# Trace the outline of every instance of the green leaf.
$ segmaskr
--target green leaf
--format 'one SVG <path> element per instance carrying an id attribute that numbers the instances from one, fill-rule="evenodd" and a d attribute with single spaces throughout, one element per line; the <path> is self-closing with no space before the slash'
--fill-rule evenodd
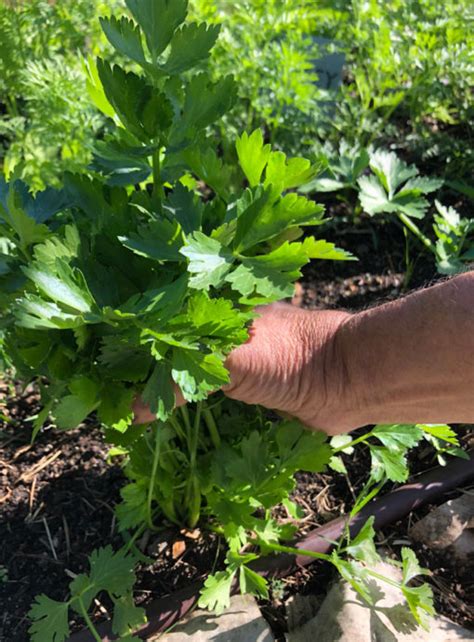
<path id="1" fill-rule="evenodd" d="M 199 198 L 194 193 L 178 182 L 173 191 L 168 197 L 168 206 L 185 234 L 189 234 L 200 230 L 201 226 L 203 211 L 203 205 Z"/>
<path id="2" fill-rule="evenodd" d="M 391 481 L 398 482 L 403 482 L 407 480 L 409 472 L 405 455 L 398 449 L 391 451 L 384 447 L 380 447 L 371 445 L 370 449 L 372 461 L 372 468 L 371 472 L 372 476 L 376 481 L 380 481 L 385 474 Z"/>
<path id="3" fill-rule="evenodd" d="M 388 425 L 378 425 L 373 428 L 372 435 L 376 437 L 390 450 L 402 450 L 404 451 L 417 445 L 421 439 L 423 435 L 421 428 L 417 425 L 409 424 L 392 424 Z"/>
<path id="4" fill-rule="evenodd" d="M 430 574 L 427 570 L 421 568 L 414 552 L 410 549 L 403 546 L 401 552 L 402 556 L 402 585 L 401 589 L 404 596 L 415 619 L 421 624 L 426 626 L 425 619 L 425 615 L 434 615 L 435 613 L 433 602 L 433 594 L 431 589 L 426 583 L 420 586 L 412 587 L 406 586 L 416 576 Z"/>
<path id="5" fill-rule="evenodd" d="M 38 434 L 50 415 L 54 402 L 55 401 L 49 401 L 38 414 L 36 418 L 33 423 L 33 428 L 31 438 L 31 444 L 35 444 L 34 443 Z"/>
<path id="6" fill-rule="evenodd" d="M 302 249 L 310 259 L 333 260 L 350 261 L 359 260 L 353 255 L 347 251 L 337 247 L 333 243 L 323 240 L 317 240 L 313 237 L 307 237 L 302 244 Z"/>
<path id="7" fill-rule="evenodd" d="M 157 363 L 141 395 L 144 402 L 149 405 L 151 412 L 156 415 L 159 420 L 166 421 L 172 413 L 175 406 L 175 396 L 172 384 L 171 366 L 167 363 L 162 361 Z"/>
<path id="8" fill-rule="evenodd" d="M 197 289 L 202 289 L 207 290 L 211 287 L 220 287 L 231 268 L 234 259 L 230 253 L 217 241 L 208 237 L 200 232 L 196 232 L 189 237 L 186 244 L 179 252 L 189 260 L 188 270 L 192 275 L 189 282 L 190 287 Z"/>
<path id="9" fill-rule="evenodd" d="M 86 377 L 79 377 L 73 380 L 69 387 L 72 394 L 61 399 L 54 409 L 53 413 L 55 417 L 58 428 L 65 430 L 76 428 L 85 418 L 97 408 L 98 404 L 98 387 L 96 382 Z"/>
<path id="10" fill-rule="evenodd" d="M 250 594 L 260 598 L 267 599 L 269 595 L 268 590 L 268 584 L 266 579 L 245 565 L 241 565 L 239 572 L 239 585 L 242 594 Z"/>
<path id="11" fill-rule="evenodd" d="M 15 180 L 8 184 L 0 177 L 0 213 L 4 209 L 8 211 L 10 193 L 14 191 L 14 199 L 17 205 L 32 219 L 37 223 L 41 224 L 53 218 L 55 214 L 64 210 L 70 205 L 68 196 L 64 190 L 58 190 L 51 188 L 47 188 L 42 191 L 38 191 L 33 194 L 28 185 L 21 180 Z"/>
<path id="12" fill-rule="evenodd" d="M 243 343 L 247 340 L 248 336 L 247 324 L 254 318 L 254 313 L 243 312 L 233 307 L 231 302 L 222 298 L 212 299 L 203 292 L 199 292 L 190 298 L 185 319 L 186 331 L 191 336 L 196 335 L 201 338 L 207 337 L 223 339 L 229 347 Z"/>
<path id="13" fill-rule="evenodd" d="M 301 188 L 301 193 L 305 194 L 313 192 L 329 192 L 338 191 L 345 188 L 346 184 L 342 181 L 325 177 L 320 177 L 322 178 L 317 178 Z"/>
<path id="14" fill-rule="evenodd" d="M 119 381 L 136 382 L 145 380 L 153 363 L 153 360 L 148 349 L 139 345 L 137 340 L 134 341 L 130 338 L 121 336 L 111 335 L 103 337 L 98 361 L 103 368 L 107 377 Z"/>
<path id="15" fill-rule="evenodd" d="M 417 427 L 421 429 L 425 433 L 426 433 L 451 444 L 455 445 L 459 445 L 459 440 L 456 433 L 449 425 L 443 424 L 417 424 Z"/>
<path id="16" fill-rule="evenodd" d="M 112 624 L 112 631 L 117 634 L 123 636 L 128 634 L 142 625 L 147 621 L 145 610 L 135 605 L 131 594 L 126 594 L 114 599 L 114 608 Z"/>
<path id="17" fill-rule="evenodd" d="M 402 557 L 402 580 L 404 584 L 406 584 L 416 577 L 420 575 L 426 575 L 428 572 L 424 569 L 422 569 L 414 552 L 410 549 L 406 547 L 402 547 L 401 551 Z"/>
<path id="18" fill-rule="evenodd" d="M 425 583 L 420 586 L 412 587 L 403 586 L 402 591 L 403 595 L 407 602 L 411 612 L 417 622 L 427 630 L 429 630 L 429 619 L 425 616 L 433 616 L 436 612 L 434 606 L 434 598 L 432 588 L 427 584 Z"/>
<path id="19" fill-rule="evenodd" d="M 197 131 L 213 124 L 227 112 L 233 104 L 237 93 L 237 87 L 233 77 L 229 75 L 214 83 L 206 72 L 193 76 L 186 88 L 183 115 L 183 119 L 179 124 L 179 130 L 185 134 L 189 131 Z"/>
<path id="20" fill-rule="evenodd" d="M 63 259 L 56 259 L 54 270 L 49 266 L 40 263 L 34 264 L 30 267 L 24 267 L 23 271 L 28 278 L 35 284 L 38 289 L 51 299 L 56 302 L 64 305 L 78 313 L 86 313 L 91 312 L 94 302 L 85 282 L 83 275 L 78 270 L 74 271 Z"/>
<path id="21" fill-rule="evenodd" d="M 123 304 L 120 309 L 125 313 L 132 313 L 139 316 L 146 315 L 151 315 L 156 318 L 158 316 L 163 322 L 179 313 L 182 307 L 185 297 L 188 292 L 188 282 L 187 275 L 182 275 L 170 283 L 162 287 L 144 291 L 134 295 Z"/>
<path id="22" fill-rule="evenodd" d="M 439 201 L 435 200 L 435 204 L 438 214 L 439 215 L 435 215 L 435 219 L 440 223 L 448 225 L 450 229 L 456 229 L 460 225 L 462 220 L 460 215 L 455 208 L 442 205 Z"/>
<path id="23" fill-rule="evenodd" d="M 213 148 L 207 147 L 193 146 L 183 152 L 183 158 L 190 170 L 226 202 L 228 200 L 229 184 L 231 181 L 231 168 L 223 164 L 223 160 L 218 156 Z"/>
<path id="24" fill-rule="evenodd" d="M 294 290 L 294 283 L 300 274 L 300 271 L 292 272 L 281 272 L 256 261 L 249 260 L 244 259 L 239 267 L 226 277 L 226 281 L 230 283 L 232 288 L 240 293 L 243 297 L 248 298 L 252 295 L 260 295 L 271 301 L 276 301 L 293 296 Z"/>
<path id="25" fill-rule="evenodd" d="M 132 406 L 135 394 L 134 390 L 120 383 L 108 383 L 101 392 L 101 402 L 98 411 L 101 421 L 106 425 L 122 432 L 132 423 L 133 417 Z"/>
<path id="26" fill-rule="evenodd" d="M 256 198 L 251 204 L 237 219 L 237 228 L 234 242 L 237 252 L 242 252 L 261 242 L 272 238 L 293 227 L 319 224 L 324 208 L 295 193 L 288 194 L 273 205 L 269 202 L 270 194 L 266 191 Z"/>
<path id="27" fill-rule="evenodd" d="M 357 560 L 369 564 L 376 564 L 381 560 L 376 550 L 374 540 L 375 536 L 374 523 L 374 517 L 370 517 L 365 523 L 360 531 L 355 538 L 351 539 L 345 550 L 348 555 Z"/>
<path id="28" fill-rule="evenodd" d="M 213 47 L 218 37 L 220 29 L 220 25 L 212 25 L 210 26 L 205 23 L 189 23 L 183 25 L 180 29 L 175 32 L 171 42 L 171 50 L 168 58 L 162 69 L 167 73 L 171 75 L 182 73 L 195 66 L 202 61 L 209 57 L 211 48 Z"/>
<path id="29" fill-rule="evenodd" d="M 35 260 L 39 263 L 50 267 L 54 270 L 56 259 L 63 259 L 68 262 L 79 254 L 80 250 L 80 239 L 78 229 L 73 225 L 67 225 L 64 229 L 64 238 L 56 236 L 49 238 L 39 245 L 35 245 L 34 252 Z"/>
<path id="30" fill-rule="evenodd" d="M 347 469 L 341 457 L 337 456 L 332 456 L 329 461 L 328 466 L 334 471 L 343 474 L 347 475 L 348 473 Z"/>
<path id="31" fill-rule="evenodd" d="M 218 615 L 224 612 L 230 605 L 230 592 L 232 584 L 236 571 L 225 570 L 227 571 L 220 571 L 208 577 L 205 582 L 204 587 L 201 591 L 201 595 L 198 604 L 199 608 L 208 609 L 213 611 Z"/>
<path id="32" fill-rule="evenodd" d="M 101 27 L 112 46 L 120 53 L 141 65 L 145 65 L 146 61 L 141 38 L 141 32 L 139 27 L 131 20 L 125 17 L 118 19 L 113 16 L 109 18 L 99 18 Z"/>
<path id="33" fill-rule="evenodd" d="M 310 181 L 316 174 L 317 168 L 313 167 L 309 160 L 302 158 L 292 158 L 288 159 L 284 153 L 278 151 L 270 154 L 266 171 L 265 187 L 271 187 L 274 194 L 278 195 L 286 190 L 296 188 Z"/>
<path id="34" fill-rule="evenodd" d="M 231 284 L 233 289 L 239 292 L 247 298 L 253 295 L 261 295 L 270 301 L 291 297 L 294 292 L 294 283 L 301 275 L 300 268 L 309 262 L 310 258 L 323 258 L 345 260 L 350 260 L 354 258 L 350 253 L 344 251 L 325 241 L 316 241 L 313 237 L 309 237 L 302 243 L 293 243 L 285 242 L 275 250 L 267 254 L 250 258 L 242 257 L 240 266 L 225 278 Z"/>
<path id="35" fill-rule="evenodd" d="M 229 375 L 223 364 L 223 359 L 216 354 L 210 354 L 204 355 L 199 352 L 189 350 L 185 350 L 177 348 L 173 350 L 172 365 L 172 375 L 173 379 L 180 389 L 185 399 L 189 401 L 197 401 L 205 399 L 209 393 L 214 391 L 229 382 Z"/>
<path id="36" fill-rule="evenodd" d="M 35 219 L 29 216 L 24 209 L 22 196 L 18 190 L 18 186 L 16 183 L 10 186 L 7 199 L 7 206 L 4 208 L 0 201 L 0 215 L 12 229 L 17 236 L 21 249 L 26 249 L 33 244 L 42 242 L 50 233 L 47 226 L 36 222 Z"/>
<path id="37" fill-rule="evenodd" d="M 123 501 L 115 507 L 115 511 L 119 525 L 119 531 L 121 532 L 136 528 L 147 522 L 147 507 L 148 485 L 145 480 L 128 484 L 121 489 L 120 493 Z"/>
<path id="38" fill-rule="evenodd" d="M 352 455 L 354 451 L 354 447 L 351 445 L 353 440 L 353 436 L 346 434 L 339 434 L 341 435 L 336 435 L 331 438 L 330 443 L 331 447 L 335 449 L 341 449 L 345 454 Z"/>
<path id="39" fill-rule="evenodd" d="M 108 62 L 98 58 L 97 65 L 98 73 L 108 100 L 114 108 L 124 126 L 140 140 L 145 143 L 150 143 L 150 139 L 154 139 L 164 134 L 172 124 L 173 116 L 173 107 L 165 95 L 147 83 L 145 79 L 131 72 L 127 72 L 117 65 L 112 67 Z"/>
<path id="40" fill-rule="evenodd" d="M 94 149 L 94 154 L 91 169 L 101 174 L 105 179 L 107 184 L 113 186 L 122 186 L 135 185 L 145 181 L 151 175 L 152 171 L 149 161 L 141 155 L 135 152 L 133 148 L 126 147 L 118 142 L 106 140 L 104 141 L 96 141 Z"/>
<path id="41" fill-rule="evenodd" d="M 23 298 L 19 300 L 14 311 L 19 326 L 31 329 L 74 329 L 83 325 L 84 321 L 81 317 L 76 314 L 67 313 L 55 303 L 44 301 L 42 298 L 35 295 L 28 294 Z"/>
<path id="42" fill-rule="evenodd" d="M 292 519 L 297 520 L 302 520 L 305 516 L 305 512 L 301 506 L 294 501 L 288 498 L 282 500 L 282 504 L 285 508 Z"/>
<path id="43" fill-rule="evenodd" d="M 418 169 L 414 166 L 409 166 L 392 152 L 385 152 L 380 150 L 372 154 L 369 165 L 376 176 L 362 176 L 358 181 L 360 192 L 359 196 L 362 206 L 368 214 L 373 215 L 383 212 L 392 213 L 401 213 L 414 218 L 423 218 L 429 205 L 428 201 L 421 196 L 436 190 L 442 185 L 443 180 L 427 178 L 418 176 Z"/>
<path id="44" fill-rule="evenodd" d="M 245 131 L 240 138 L 237 138 L 236 145 L 237 152 L 240 165 L 251 187 L 255 187 L 260 183 L 263 172 L 268 162 L 271 151 L 271 145 L 264 145 L 262 130 L 257 129 L 249 136 Z"/>
<path id="45" fill-rule="evenodd" d="M 236 456 L 235 451 L 231 450 L 227 451 L 228 457 L 227 462 L 224 458 L 226 475 L 234 479 L 235 488 L 239 491 L 246 487 L 257 489 L 267 480 L 268 474 L 266 468 L 268 464 L 269 456 L 268 444 L 264 442 L 262 435 L 254 429 L 248 436 L 243 438 L 240 444 L 241 456 Z"/>
<path id="46" fill-rule="evenodd" d="M 331 555 L 331 561 L 334 565 L 340 574 L 368 604 L 372 605 L 374 601 L 373 598 L 370 584 L 366 581 L 371 578 L 367 573 L 365 568 L 359 563 L 355 561 L 349 561 L 341 559 L 336 551 L 333 551 Z"/>
<path id="47" fill-rule="evenodd" d="M 418 171 L 414 166 L 409 167 L 406 163 L 398 158 L 395 153 L 378 150 L 371 155 L 370 160 L 370 167 L 376 175 L 387 192 L 390 200 L 392 198 L 397 188 L 403 183 L 409 179 L 417 175 Z"/>
<path id="48" fill-rule="evenodd" d="M 363 176 L 358 180 L 359 190 L 359 197 L 363 208 L 368 214 L 373 215 L 383 212 L 387 212 L 389 213 L 397 211 L 396 206 L 390 203 L 384 188 L 383 186 L 375 176 Z"/>
<path id="49" fill-rule="evenodd" d="M 93 599 L 100 591 L 105 590 L 112 596 L 120 597 L 129 594 L 133 587 L 135 580 L 134 568 L 135 564 L 134 559 L 122 548 L 115 553 L 110 545 L 105 547 L 94 550 L 89 557 L 90 570 L 88 575 L 78 575 L 70 585 L 72 600 L 80 595 L 85 608 L 89 609 Z M 78 609 L 73 604 L 73 608 Z"/>
<path id="50" fill-rule="evenodd" d="M 158 261 L 174 261 L 178 262 L 183 261 L 181 250 L 184 241 L 181 227 L 177 221 L 169 221 L 165 219 L 161 219 L 153 221 L 147 226 L 140 227 L 137 233 L 131 233 L 128 237 L 120 236 L 118 238 L 121 243 L 136 254 L 143 257 Z"/>
<path id="51" fill-rule="evenodd" d="M 148 48 L 155 63 L 157 58 L 166 48 L 170 42 L 175 31 L 180 24 L 184 22 L 187 14 L 188 0 L 126 0 L 126 4 L 135 19 L 139 24 L 145 34 Z"/>
<path id="52" fill-rule="evenodd" d="M 331 448 L 325 441 L 327 436 L 320 432 L 311 432 L 303 428 L 299 421 L 294 420 L 282 422 L 278 427 L 276 433 L 276 441 L 278 446 L 282 467 L 286 468 L 293 471 L 302 470 L 310 472 L 321 472 L 328 463 L 331 456 Z"/>
<path id="53" fill-rule="evenodd" d="M 36 597 L 28 615 L 32 623 L 29 629 L 32 642 L 62 642 L 68 638 L 70 634 L 68 618 L 68 612 L 69 606 L 68 602 L 57 602 L 43 594 Z"/>
<path id="54" fill-rule="evenodd" d="M 443 184 L 443 180 L 439 179 L 417 176 L 408 180 L 408 181 L 398 193 L 399 198 L 406 194 L 417 195 L 431 193 L 438 190 Z"/>
<path id="55" fill-rule="evenodd" d="M 107 98 L 98 72 L 96 60 L 91 57 L 83 61 L 83 65 L 86 77 L 86 85 L 89 96 L 96 107 L 108 118 L 114 119 L 116 113 L 114 107 L 112 106 Z"/>

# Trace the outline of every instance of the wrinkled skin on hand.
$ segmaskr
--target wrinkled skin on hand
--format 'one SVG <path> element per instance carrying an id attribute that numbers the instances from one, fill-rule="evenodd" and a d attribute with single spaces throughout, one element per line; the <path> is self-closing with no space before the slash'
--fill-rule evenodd
<path id="1" fill-rule="evenodd" d="M 338 330 L 351 315 L 345 312 L 333 311 L 307 311 L 288 304 L 276 303 L 257 310 L 260 316 L 255 320 L 250 330 L 248 342 L 236 349 L 227 357 L 226 366 L 230 373 L 231 382 L 222 389 L 231 398 L 250 404 L 257 404 L 297 418 L 310 428 L 322 430 L 330 434 L 336 434 L 350 428 L 344 425 L 346 387 L 343 376 L 344 366 L 337 339 Z M 153 420 L 153 416 L 141 400 L 137 399 L 134 406 L 135 422 L 144 423 Z M 177 406 L 185 403 L 182 395 L 177 390 Z"/>

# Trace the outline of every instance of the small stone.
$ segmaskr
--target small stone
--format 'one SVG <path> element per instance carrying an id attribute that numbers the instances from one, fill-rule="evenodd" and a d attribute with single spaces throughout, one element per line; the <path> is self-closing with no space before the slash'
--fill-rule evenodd
<path id="1" fill-rule="evenodd" d="M 474 495 L 464 494 L 457 499 L 446 502 L 432 511 L 411 528 L 409 534 L 412 539 L 423 544 L 432 549 L 445 550 L 459 561 L 464 562 L 474 556 Z"/>
<path id="2" fill-rule="evenodd" d="M 173 559 L 177 559 L 183 555 L 186 549 L 186 545 L 184 541 L 185 540 L 178 540 L 173 543 L 172 550 L 172 555 Z"/>
<path id="3" fill-rule="evenodd" d="M 290 597 L 286 604 L 287 616 L 287 625 L 289 631 L 293 631 L 305 625 L 309 621 L 313 619 L 321 605 L 321 600 L 316 596 L 302 596 L 298 594 Z"/>
<path id="4" fill-rule="evenodd" d="M 194 540 L 198 540 L 201 536 L 201 530 L 197 528 L 192 530 L 186 529 L 182 529 L 180 532 L 183 536 L 189 539 Z"/>
<path id="5" fill-rule="evenodd" d="M 255 599 L 247 595 L 232 597 L 230 608 L 218 617 L 207 611 L 197 610 L 182 623 L 177 626 L 169 633 L 150 638 L 148 642 L 191 642 L 247 642 L 274 642 L 274 638 L 265 620 L 262 616 Z"/>
<path id="6" fill-rule="evenodd" d="M 348 583 L 341 580 L 330 590 L 321 607 L 314 617 L 293 629 L 289 628 L 286 642 L 384 642 L 464 642 L 474 639 L 474 632 L 459 626 L 440 616 L 429 618 L 429 632 L 418 627 L 403 599 L 401 593 L 397 588 L 375 579 L 370 590 L 376 607 L 366 605 Z M 399 569 L 390 564 L 385 563 L 373 570 L 390 579 L 400 582 L 401 576 Z M 295 606 L 290 602 L 287 607 L 288 611 L 288 623 L 298 623 L 298 618 L 294 612 Z M 298 603 L 298 612 L 305 612 Z"/>
<path id="7" fill-rule="evenodd" d="M 166 541 L 154 541 L 148 546 L 147 550 L 147 554 L 153 557 L 159 557 L 165 553 L 166 553 L 169 547 L 169 543 Z"/>

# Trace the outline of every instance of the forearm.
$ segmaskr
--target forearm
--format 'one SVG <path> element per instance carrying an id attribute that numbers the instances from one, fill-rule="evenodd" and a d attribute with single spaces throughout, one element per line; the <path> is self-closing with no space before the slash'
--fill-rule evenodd
<path id="1" fill-rule="evenodd" d="M 348 393 L 348 424 L 354 427 L 374 423 L 425 423 L 448 422 L 474 423 L 474 273 L 468 273 L 424 290 L 418 291 L 400 300 L 353 315 L 339 329 L 337 339 L 343 360 L 340 376 Z"/>

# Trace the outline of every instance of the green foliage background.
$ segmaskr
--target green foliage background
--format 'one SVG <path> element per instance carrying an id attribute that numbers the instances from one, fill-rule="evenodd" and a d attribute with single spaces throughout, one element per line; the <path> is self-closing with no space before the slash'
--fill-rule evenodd
<path id="1" fill-rule="evenodd" d="M 191 5 L 194 18 L 221 25 L 221 36 L 211 58 L 211 70 L 215 76 L 233 72 L 238 82 L 240 102 L 222 125 L 230 141 L 241 131 L 264 127 L 273 143 L 288 151 L 308 153 L 330 142 L 336 149 L 343 139 L 348 145 L 388 144 L 435 171 L 456 178 L 469 177 L 474 169 L 472 130 L 474 111 L 471 88 L 474 82 L 474 16 L 470 0 L 434 3 L 429 0 L 402 2 L 347 0 L 311 2 L 300 0 L 197 0 Z M 96 55 L 106 48 L 97 17 L 114 11 L 118 0 L 49 2 L 45 0 L 9 1 L 0 5 L 0 103 L 4 104 L 0 124 L 4 172 L 8 177 L 15 168 L 34 190 L 57 182 L 62 169 L 81 169 L 91 158 L 91 146 L 105 123 L 96 113 L 85 90 L 85 73 L 78 54 Z M 318 86 L 314 60 L 335 52 L 345 54 L 344 83 L 330 90 Z M 314 42 L 314 36 L 328 40 L 324 47 Z M 231 144 L 223 143 L 231 155 Z"/>
<path id="2" fill-rule="evenodd" d="M 9 0 L 0 4 L 0 104 L 3 108 L 0 114 L 0 158 L 6 177 L 15 171 L 36 190 L 58 184 L 58 178 L 65 169 L 76 170 L 84 168 L 90 160 L 92 143 L 104 122 L 92 105 L 86 90 L 85 75 L 79 54 L 99 54 L 106 42 L 101 33 L 98 16 L 111 11 L 118 3 L 114 0 L 99 1 L 89 0 L 62 0 L 57 2 L 42 0 Z"/>

